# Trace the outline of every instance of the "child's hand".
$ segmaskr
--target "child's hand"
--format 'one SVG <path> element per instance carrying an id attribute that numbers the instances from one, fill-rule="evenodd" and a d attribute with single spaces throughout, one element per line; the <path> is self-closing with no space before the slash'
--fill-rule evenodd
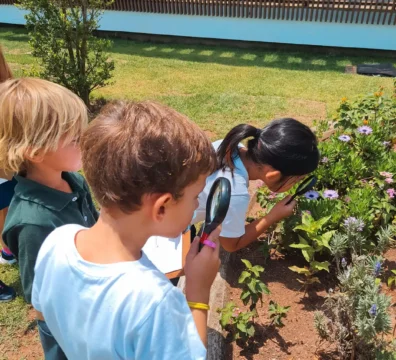
<path id="1" fill-rule="evenodd" d="M 209 235 L 209 239 L 217 244 L 215 249 L 208 246 L 204 246 L 199 253 L 199 242 L 200 238 L 196 237 L 191 245 L 190 250 L 186 258 L 186 262 L 184 270 L 186 278 L 186 297 L 188 301 L 197 302 L 208 304 L 210 289 L 218 271 L 220 264 L 219 254 L 220 246 L 218 239 L 220 232 L 220 227 L 218 227 Z"/>
<path id="2" fill-rule="evenodd" d="M 283 219 L 292 215 L 295 207 L 297 203 L 294 199 L 291 203 L 287 205 L 285 204 L 290 200 L 291 196 L 289 196 L 291 195 L 287 196 L 276 204 L 267 215 L 270 219 L 271 223 L 275 223 L 278 222 Z"/>

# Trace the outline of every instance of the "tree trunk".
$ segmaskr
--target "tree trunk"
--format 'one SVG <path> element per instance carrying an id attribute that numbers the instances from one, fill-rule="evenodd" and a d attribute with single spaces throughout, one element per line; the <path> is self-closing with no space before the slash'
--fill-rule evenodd
<path id="1" fill-rule="evenodd" d="M 82 99 L 89 110 L 91 109 L 90 106 L 91 106 L 90 101 L 90 94 L 89 90 L 82 90 L 80 94 L 81 99 Z"/>

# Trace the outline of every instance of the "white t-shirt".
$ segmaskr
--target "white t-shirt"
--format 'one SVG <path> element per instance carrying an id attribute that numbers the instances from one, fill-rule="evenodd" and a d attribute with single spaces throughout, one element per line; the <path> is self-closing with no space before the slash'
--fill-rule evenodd
<path id="1" fill-rule="evenodd" d="M 245 220 L 250 200 L 248 189 L 249 185 L 249 179 L 247 171 L 240 158 L 238 157 L 234 160 L 235 166 L 233 177 L 229 169 L 217 171 L 207 178 L 205 187 L 199 196 L 199 206 L 196 213 L 196 216 L 193 220 L 194 224 L 205 220 L 207 197 L 214 181 L 219 177 L 224 177 L 230 180 L 231 184 L 231 199 L 229 209 L 222 225 L 222 230 L 220 235 L 224 237 L 237 238 L 245 234 Z M 217 150 L 223 140 L 219 140 L 213 143 L 214 150 Z"/>
<path id="2" fill-rule="evenodd" d="M 66 225 L 55 230 L 48 236 L 41 248 L 36 263 L 32 299 L 33 306 L 42 313 L 51 332 L 69 360 L 107 360 L 111 359 L 146 360 L 194 360 L 206 358 L 206 350 L 200 338 L 184 295 L 150 262 L 144 253 L 139 261 L 108 264 L 96 264 L 88 262 L 81 258 L 75 246 L 74 240 L 77 232 L 86 229 L 78 225 Z"/>

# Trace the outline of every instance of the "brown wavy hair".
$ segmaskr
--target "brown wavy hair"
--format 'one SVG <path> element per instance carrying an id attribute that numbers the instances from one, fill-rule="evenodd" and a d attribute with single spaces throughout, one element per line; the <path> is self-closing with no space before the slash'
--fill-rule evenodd
<path id="1" fill-rule="evenodd" d="M 81 144 L 84 172 L 95 196 L 100 205 L 106 208 L 116 207 L 126 213 L 134 212 L 140 208 L 142 196 L 146 194 L 161 193 L 171 193 L 175 201 L 181 197 L 185 188 L 198 180 L 199 176 L 211 173 L 216 169 L 216 154 L 205 132 L 185 116 L 166 106 L 150 101 L 146 101 L 138 103 L 122 101 L 117 101 L 106 106 L 83 134 Z"/>

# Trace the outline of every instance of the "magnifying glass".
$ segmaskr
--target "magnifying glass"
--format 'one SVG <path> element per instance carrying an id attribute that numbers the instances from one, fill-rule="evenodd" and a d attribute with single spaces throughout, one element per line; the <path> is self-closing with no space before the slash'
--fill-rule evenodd
<path id="1" fill-rule="evenodd" d="M 291 198 L 286 204 L 287 205 L 291 203 L 296 197 L 302 195 L 311 190 L 312 190 L 315 185 L 317 181 L 317 177 L 313 175 L 311 175 L 302 182 L 300 184 L 297 188 L 295 193 Z"/>
<path id="2" fill-rule="evenodd" d="M 220 177 L 216 179 L 211 188 L 207 199 L 206 208 L 206 212 L 205 223 L 202 225 L 199 236 L 200 236 L 200 245 L 199 249 L 201 249 L 204 244 L 205 240 L 207 240 L 211 232 L 221 224 L 224 220 L 227 214 L 230 202 L 231 194 L 231 185 L 229 180 L 223 177 Z"/>

